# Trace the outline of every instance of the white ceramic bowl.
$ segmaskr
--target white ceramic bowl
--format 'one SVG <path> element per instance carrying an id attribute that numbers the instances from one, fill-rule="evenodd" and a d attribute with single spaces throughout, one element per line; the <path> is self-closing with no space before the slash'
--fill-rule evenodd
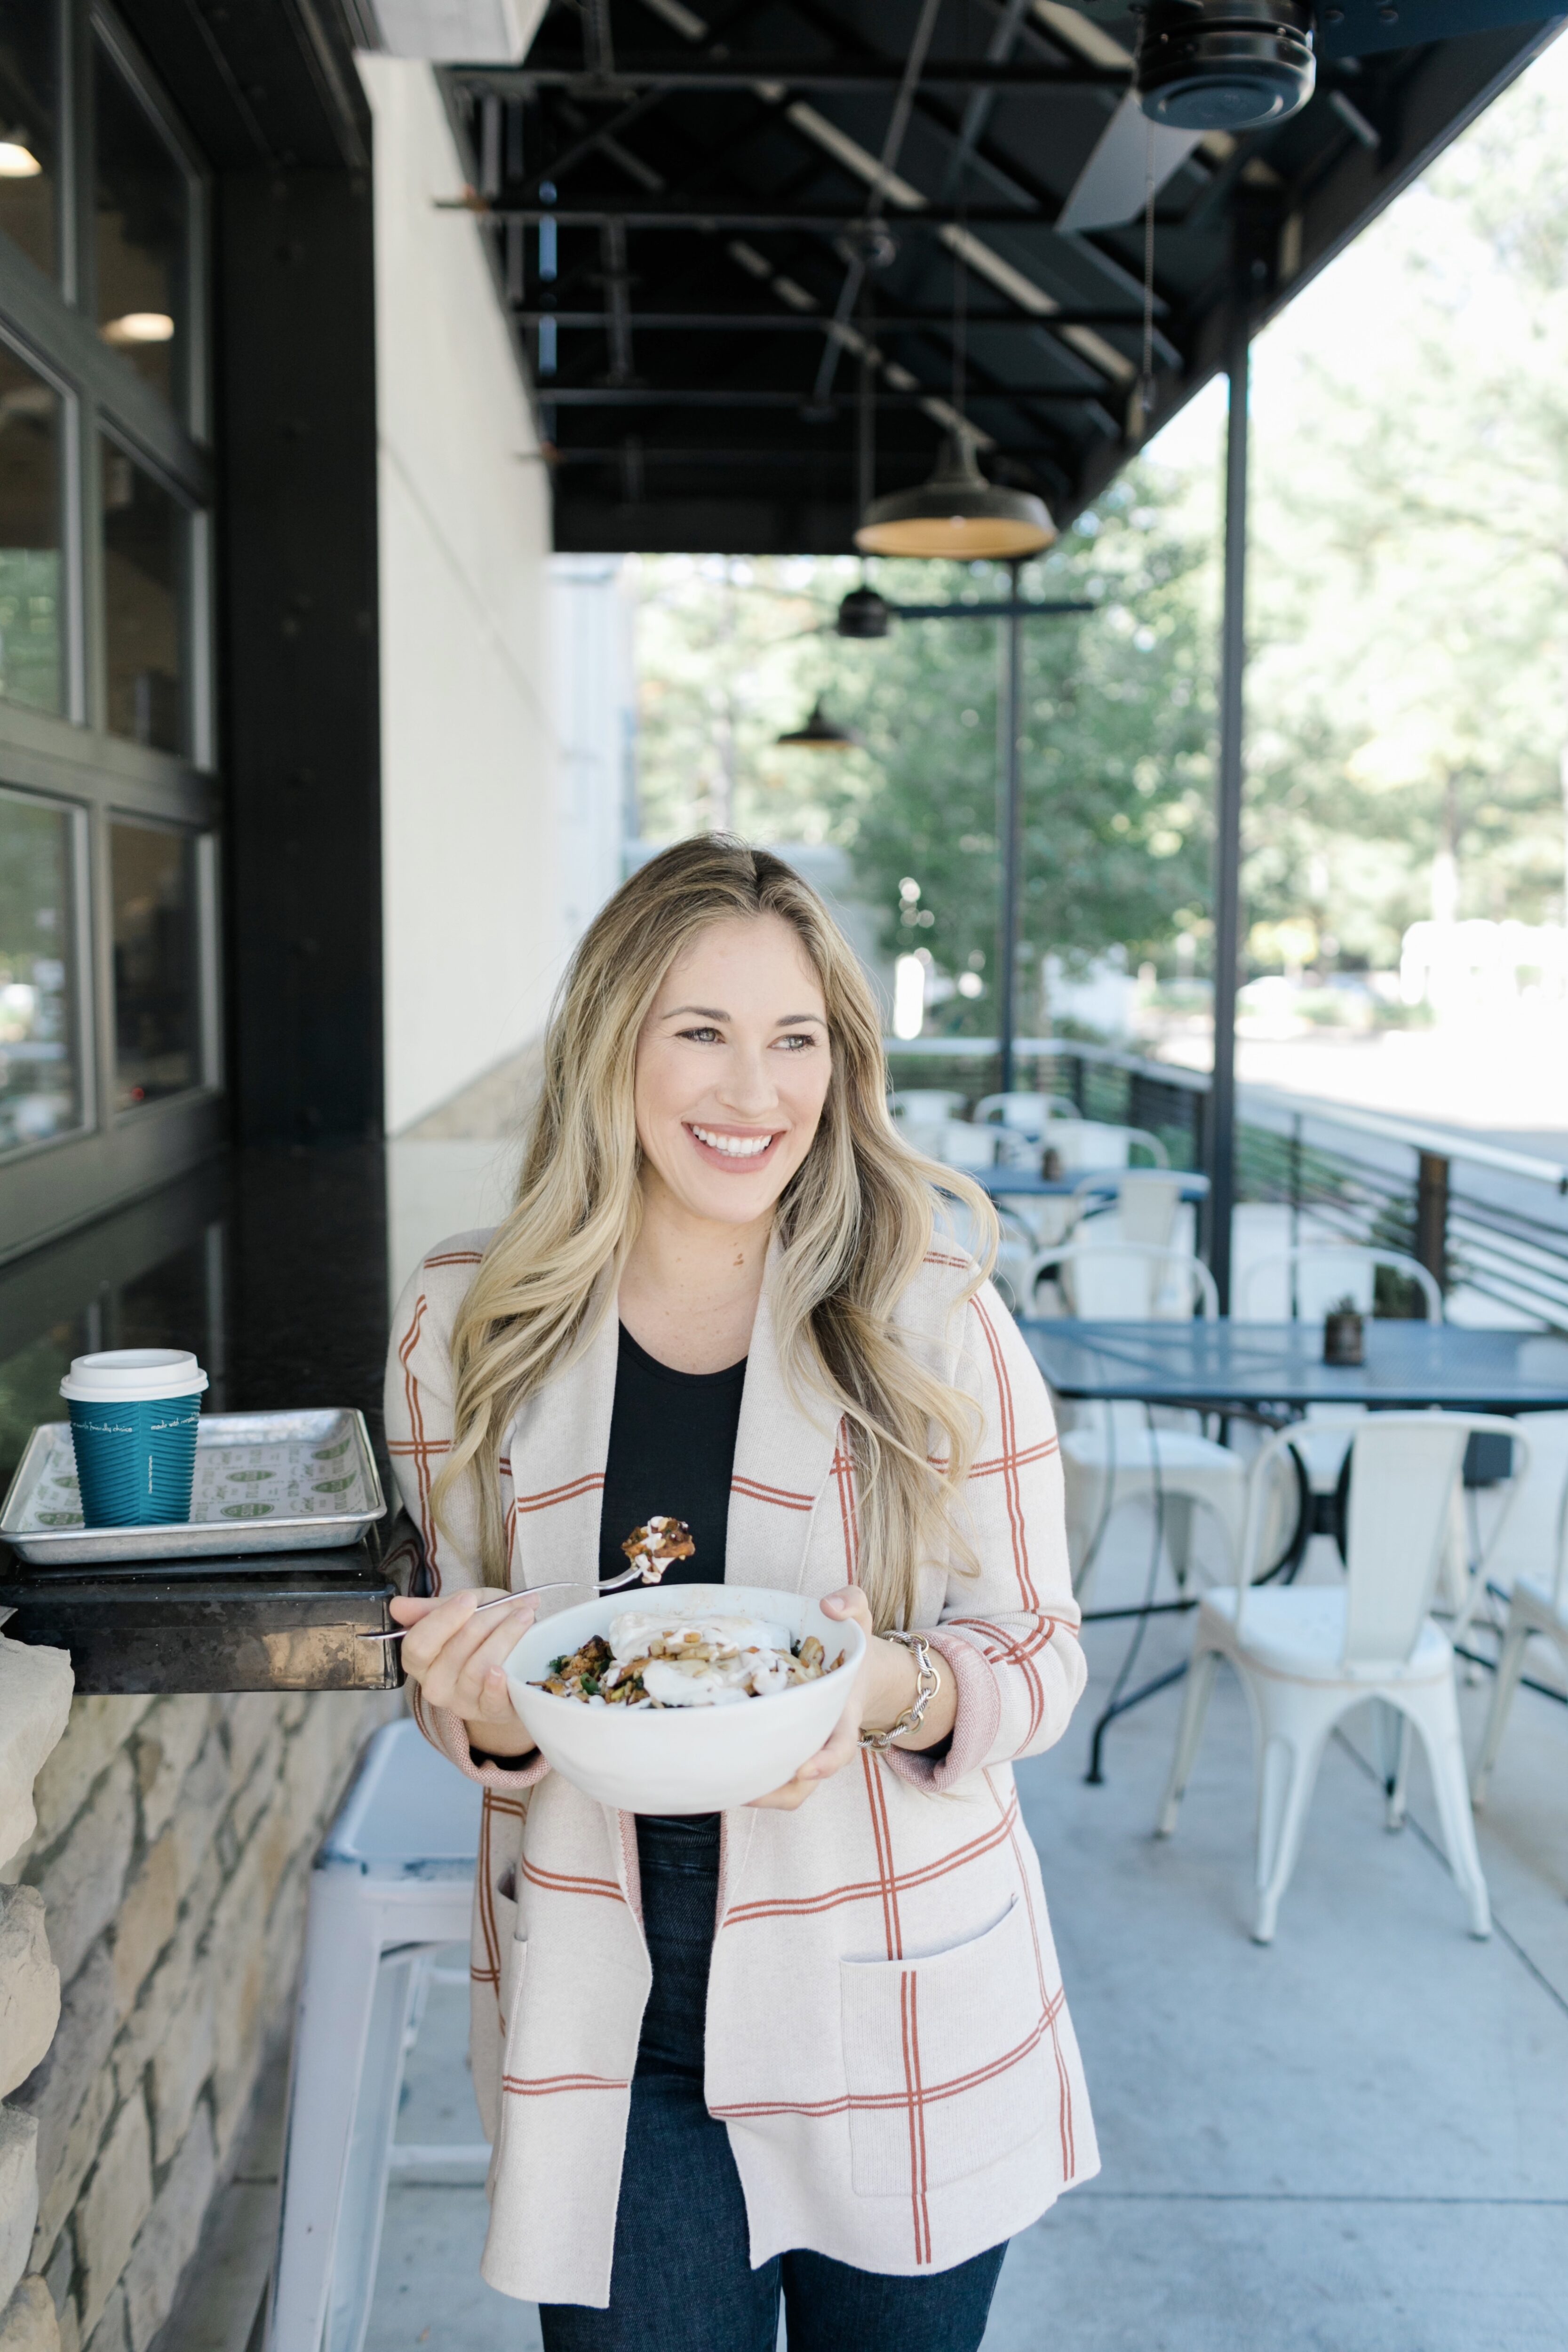
<path id="1" fill-rule="evenodd" d="M 864 1634 L 852 1621 L 827 1620 L 815 1601 L 774 1588 L 704 1584 L 623 1591 L 552 1613 L 526 1632 L 505 1663 L 515 1711 L 552 1765 L 590 1796 L 623 1811 L 675 1815 L 719 1811 L 748 1802 L 780 1787 L 829 1738 L 846 1705 L 864 1652 Z M 569 1654 L 626 1610 L 668 1612 L 672 1621 L 742 1612 L 787 1627 L 792 1642 L 816 1633 L 830 1658 L 844 1651 L 845 1664 L 816 1680 L 777 1694 L 722 1706 L 649 1709 L 591 1706 L 534 1687 L 561 1654 Z"/>

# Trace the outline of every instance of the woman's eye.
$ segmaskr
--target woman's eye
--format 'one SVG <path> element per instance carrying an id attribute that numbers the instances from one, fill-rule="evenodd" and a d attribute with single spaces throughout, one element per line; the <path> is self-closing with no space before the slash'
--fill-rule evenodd
<path id="1" fill-rule="evenodd" d="M 704 1043 L 720 1041 L 721 1033 L 713 1026 L 703 1026 L 677 1033 L 683 1040 Z"/>
<path id="2" fill-rule="evenodd" d="M 791 1053 L 815 1046 L 816 1040 L 810 1033 L 792 1033 L 774 1042 L 784 1049 Z"/>

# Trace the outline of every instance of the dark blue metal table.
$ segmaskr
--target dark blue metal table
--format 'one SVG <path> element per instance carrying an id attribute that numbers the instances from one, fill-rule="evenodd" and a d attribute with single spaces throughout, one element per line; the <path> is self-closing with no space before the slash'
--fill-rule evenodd
<path id="1" fill-rule="evenodd" d="M 1321 1326 L 1317 1321 L 1272 1324 L 1215 1320 L 1091 1321 L 1063 1318 L 1026 1320 L 1019 1326 L 1047 1382 L 1059 1395 L 1075 1400 L 1134 1401 L 1153 1405 L 1294 1417 L 1314 1404 L 1345 1404 L 1510 1413 L 1568 1409 L 1568 1335 L 1389 1319 L 1368 1320 L 1363 1367 L 1325 1366 Z"/>
<path id="2" fill-rule="evenodd" d="M 1229 1320 L 1094 1321 L 1065 1318 L 1023 1319 L 1019 1328 L 1050 1388 L 1070 1401 L 1128 1402 L 1289 1422 L 1317 1404 L 1447 1410 L 1507 1414 L 1568 1409 L 1568 1334 L 1370 1318 L 1365 1327 L 1365 1363 L 1356 1368 L 1323 1364 L 1321 1325 L 1315 1320 L 1269 1324 Z M 1184 1675 L 1184 1663 L 1124 1696 L 1123 1691 L 1150 1616 L 1186 1611 L 1194 1601 L 1154 1602 L 1152 1575 L 1149 1596 L 1142 1607 L 1085 1613 L 1085 1622 L 1110 1617 L 1136 1619 L 1134 1640 L 1093 1732 L 1088 1779 L 1099 1783 L 1103 1736 L 1111 1720 Z M 1301 1524 L 1279 1567 L 1293 1575 L 1314 1524 L 1303 1471 Z"/>
<path id="3" fill-rule="evenodd" d="M 1147 1167 L 1074 1171 L 1048 1179 L 1037 1172 L 997 1167 L 972 1171 L 975 1180 L 991 1196 L 1010 1195 L 1021 1197 L 1068 1197 L 1091 1185 L 1108 1196 L 1113 1196 L 1120 1181 L 1127 1175 L 1176 1173 L 1180 1178 L 1184 1202 L 1200 1202 L 1207 1197 L 1209 1187 L 1208 1176 L 1196 1171 L 1165 1171 Z"/>

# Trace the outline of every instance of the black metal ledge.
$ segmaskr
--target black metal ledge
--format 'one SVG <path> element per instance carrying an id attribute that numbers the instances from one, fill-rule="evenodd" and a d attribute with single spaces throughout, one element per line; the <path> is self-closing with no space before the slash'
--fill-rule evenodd
<path id="1" fill-rule="evenodd" d="M 384 1167 L 378 1147 L 321 1146 L 310 1151 L 255 1150 L 225 1156 L 150 1196 L 0 1268 L 0 1491 L 4 1491 L 33 1423 L 59 1417 L 58 1381 L 74 1354 L 97 1347 L 178 1345 L 194 1349 L 210 1375 L 209 1407 L 217 1412 L 344 1404 L 365 1412 L 386 1493 L 395 1498 L 378 1411 L 388 1322 Z M 390 1627 L 389 1601 L 419 1577 L 420 1553 L 406 1518 L 381 1522 L 361 1544 L 336 1549 L 60 1567 L 30 1567 L 0 1544 L 0 1612 L 7 1639 L 68 1649 L 81 1693 L 388 1690 L 401 1683 L 397 1646 L 358 1642 L 355 1635 Z"/>
<path id="2" fill-rule="evenodd" d="M 14 1610 L 2 1629 L 8 1639 L 68 1650 L 78 1694 L 180 1694 L 254 1691 L 386 1691 L 403 1684 L 399 1645 L 360 1641 L 359 1634 L 390 1629 L 389 1601 L 405 1587 L 413 1549 L 400 1545 L 388 1552 L 368 1539 L 340 1550 L 187 1561 L 143 1561 L 113 1567 L 34 1568 L 0 1546 L 0 1614 Z"/>

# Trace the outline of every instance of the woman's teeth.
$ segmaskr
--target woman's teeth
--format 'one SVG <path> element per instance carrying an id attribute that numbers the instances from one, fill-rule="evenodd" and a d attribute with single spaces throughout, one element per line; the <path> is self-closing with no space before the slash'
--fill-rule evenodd
<path id="1" fill-rule="evenodd" d="M 727 1156 L 738 1159 L 750 1159 L 762 1155 L 775 1139 L 772 1133 L 748 1138 L 721 1134 L 692 1125 L 690 1131 L 699 1140 Z"/>

